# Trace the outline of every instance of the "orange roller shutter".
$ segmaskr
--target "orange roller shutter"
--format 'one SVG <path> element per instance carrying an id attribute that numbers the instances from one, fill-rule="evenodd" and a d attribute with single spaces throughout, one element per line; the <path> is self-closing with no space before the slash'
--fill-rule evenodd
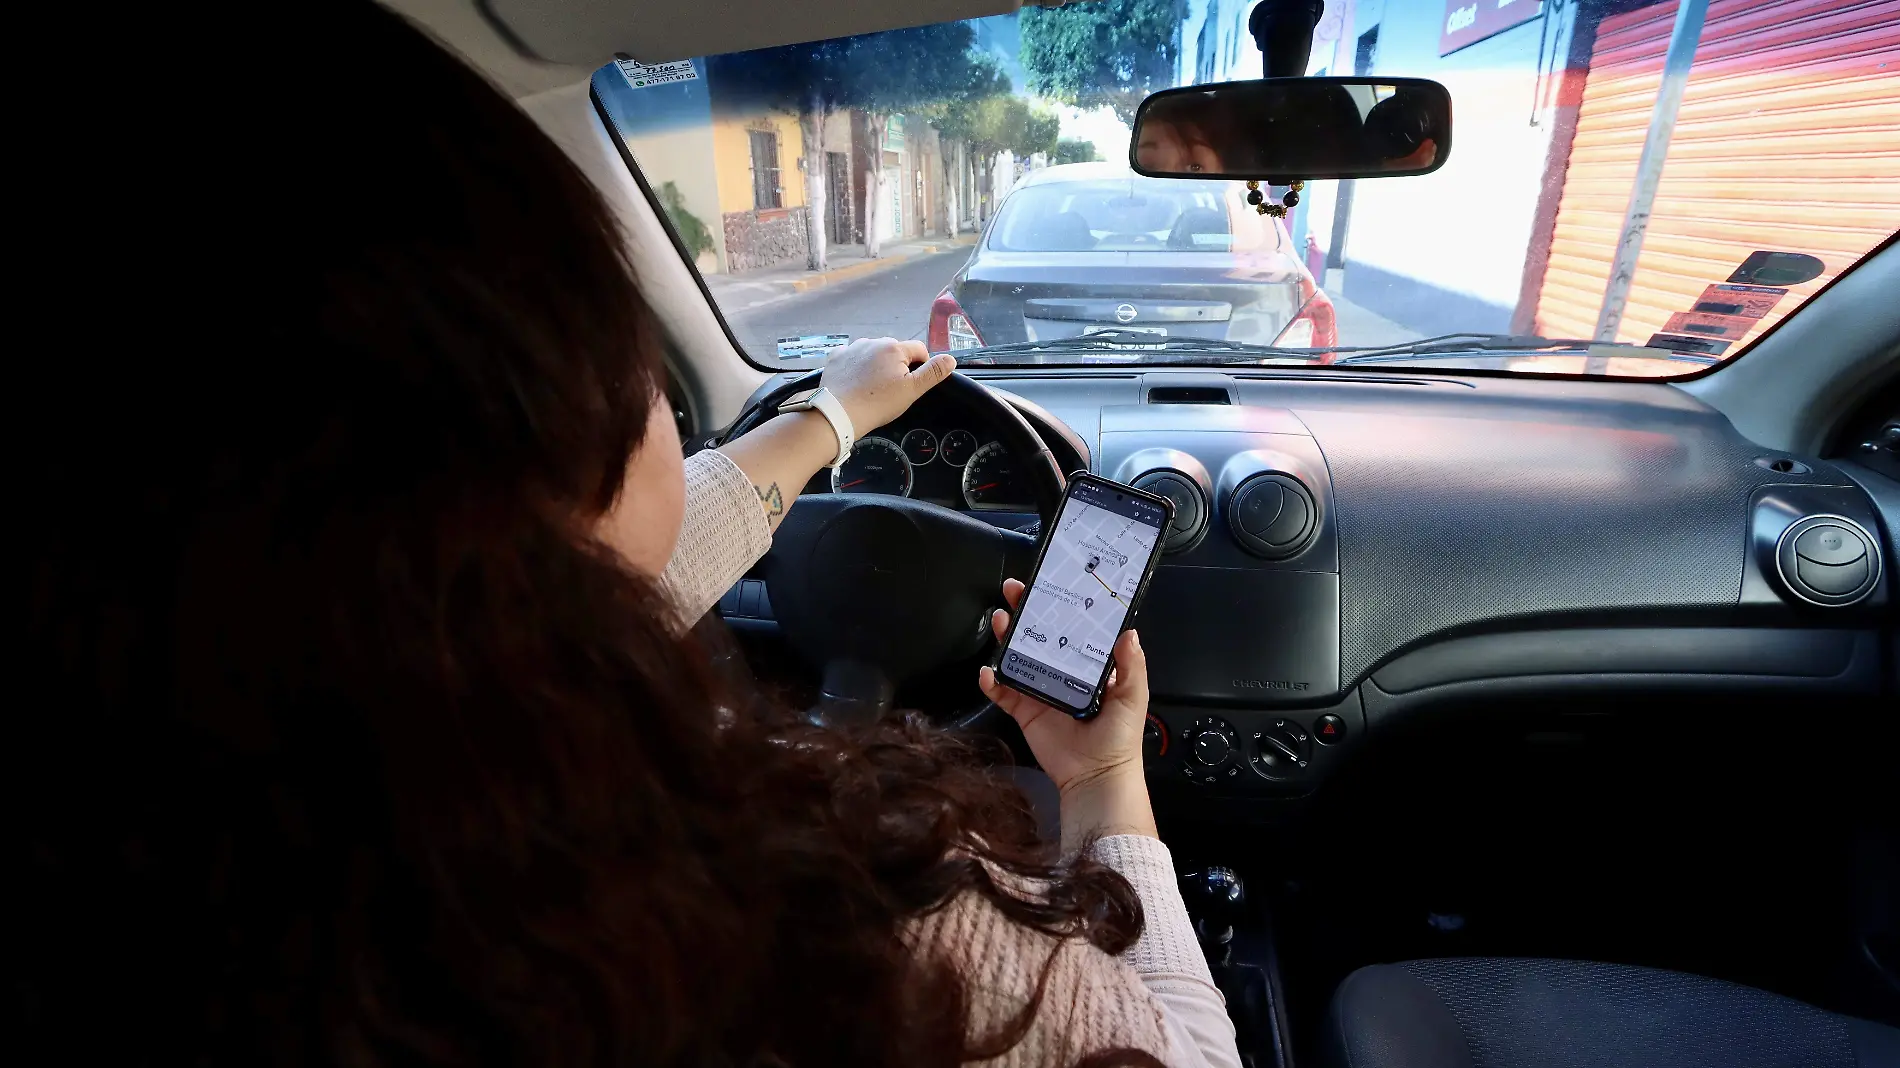
<path id="1" fill-rule="evenodd" d="M 1827 267 L 1821 276 L 1798 287 L 1743 337 L 1751 340 L 1900 226 L 1900 0 L 1712 0 L 1706 16 L 1618 339 L 1640 344 L 1758 249 L 1816 255 Z M 1536 315 L 1536 332 L 1553 337 L 1592 337 L 1656 93 L 1677 4 L 1672 0 L 1602 21 L 1582 99 Z"/>

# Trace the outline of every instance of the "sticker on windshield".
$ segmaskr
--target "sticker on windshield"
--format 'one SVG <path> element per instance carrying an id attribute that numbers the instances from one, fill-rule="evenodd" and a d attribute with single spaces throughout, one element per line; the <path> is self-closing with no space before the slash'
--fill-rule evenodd
<path id="1" fill-rule="evenodd" d="M 1730 342 L 1708 338 L 1670 335 L 1658 333 L 1652 335 L 1645 344 L 1646 347 L 1671 351 L 1719 357 L 1730 347 Z"/>
<path id="2" fill-rule="evenodd" d="M 851 338 L 849 334 L 824 334 L 779 338 L 776 342 L 777 355 L 782 359 L 798 359 L 823 356 L 831 350 L 842 346 L 850 342 Z"/>
<path id="3" fill-rule="evenodd" d="M 644 64 L 624 56 L 616 56 L 616 62 L 630 85 L 635 88 L 644 88 L 657 85 L 697 80 L 698 75 L 690 60 L 686 60 L 656 64 Z"/>
<path id="4" fill-rule="evenodd" d="M 1690 311 L 1715 315 L 1738 316 L 1755 319 L 1762 318 L 1778 304 L 1788 291 L 1784 288 L 1734 284 L 1715 284 L 1707 286 Z"/>
<path id="5" fill-rule="evenodd" d="M 1664 325 L 1662 332 L 1715 338 L 1733 341 L 1741 340 L 1748 330 L 1758 325 L 1756 319 L 1738 315 L 1720 315 L 1695 312 L 1673 314 Z"/>

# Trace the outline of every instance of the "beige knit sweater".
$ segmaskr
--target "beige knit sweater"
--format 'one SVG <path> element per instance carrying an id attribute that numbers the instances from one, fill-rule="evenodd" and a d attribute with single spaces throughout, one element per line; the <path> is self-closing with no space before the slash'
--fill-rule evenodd
<path id="1" fill-rule="evenodd" d="M 1143 903 L 1146 923 L 1141 938 L 1118 959 L 1078 940 L 1058 940 L 1014 924 L 979 897 L 967 895 L 916 924 L 910 933 L 917 952 L 950 962 L 964 975 L 971 997 L 971 1034 L 978 1038 L 994 1032 L 1024 1007 L 1047 960 L 1055 956 L 1040 1009 L 1024 1041 L 990 1064 L 1012 1068 L 1063 1068 L 1100 1049 L 1127 1047 L 1149 1051 L 1169 1065 L 1184 1068 L 1239 1068 L 1235 1033 L 1190 926 L 1167 847 L 1156 839 L 1131 834 L 1097 840 L 1092 856 L 1128 879 Z M 688 621 L 702 614 L 770 548 L 771 530 L 747 477 L 725 455 L 709 449 L 686 459 L 686 512 L 679 542 L 663 580 Z"/>

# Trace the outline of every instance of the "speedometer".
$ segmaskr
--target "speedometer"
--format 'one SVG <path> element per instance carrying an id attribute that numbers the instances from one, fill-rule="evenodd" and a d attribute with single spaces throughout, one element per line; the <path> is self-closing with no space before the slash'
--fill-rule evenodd
<path id="1" fill-rule="evenodd" d="M 832 490 L 836 493 L 872 493 L 908 496 L 912 488 L 912 465 L 898 444 L 884 437 L 870 436 L 859 440 L 845 463 L 831 471 Z"/>
<path id="2" fill-rule="evenodd" d="M 1017 479 L 1015 459 L 1001 441 L 992 441 L 977 450 L 965 466 L 962 478 L 963 495 L 969 508 L 973 510 L 1018 510 L 1027 508 L 1028 495 L 1022 491 Z"/>

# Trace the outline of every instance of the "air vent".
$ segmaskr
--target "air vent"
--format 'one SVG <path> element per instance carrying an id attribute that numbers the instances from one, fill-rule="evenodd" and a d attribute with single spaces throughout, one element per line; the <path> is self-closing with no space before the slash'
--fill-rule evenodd
<path id="1" fill-rule="evenodd" d="M 1169 498 L 1174 507 L 1171 522 L 1163 540 L 1163 551 L 1170 554 L 1189 550 L 1199 543 L 1208 525 L 1208 504 L 1195 479 L 1174 469 L 1148 472 L 1133 481 L 1135 487 Z"/>
<path id="2" fill-rule="evenodd" d="M 1223 387 L 1197 386 L 1157 386 L 1148 390 L 1147 399 L 1148 404 L 1161 404 L 1230 405 L 1234 403 L 1230 391 Z"/>
<path id="3" fill-rule="evenodd" d="M 1234 491 L 1227 508 L 1230 530 L 1237 542 L 1250 552 L 1269 560 L 1284 560 L 1299 555 L 1310 544 L 1318 526 L 1314 499 L 1305 485 L 1291 475 L 1280 472 L 1267 472 L 1251 476 Z"/>
<path id="4" fill-rule="evenodd" d="M 1860 524 L 1836 515 L 1810 515 L 1789 526 L 1779 539 L 1776 550 L 1776 566 L 1783 584 L 1795 597 L 1810 604 L 1825 607 L 1846 607 L 1867 599 L 1878 585 L 1881 563 L 1878 541 Z"/>

